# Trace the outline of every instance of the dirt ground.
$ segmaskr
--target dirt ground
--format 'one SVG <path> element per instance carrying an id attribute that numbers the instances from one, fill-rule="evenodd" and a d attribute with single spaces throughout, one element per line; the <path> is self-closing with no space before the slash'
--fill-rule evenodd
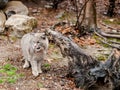
<path id="1" fill-rule="evenodd" d="M 13 43 L 12 44 L 7 41 L 6 37 L 2 36 L 0 36 L 0 65 L 2 66 L 6 64 L 7 63 L 9 63 L 13 65 L 18 68 L 17 73 L 22 73 L 24 76 L 18 79 L 15 84 L 6 83 L 0 84 L 0 90 L 81 90 L 76 88 L 75 87 L 73 80 L 71 78 L 67 78 L 66 76 L 67 72 L 67 63 L 68 61 L 65 57 L 64 59 L 60 53 L 60 51 L 55 45 L 51 44 L 49 46 L 48 54 L 45 61 L 43 65 L 43 73 L 38 76 L 39 77 L 34 78 L 31 72 L 31 68 L 27 69 L 23 69 L 22 67 L 24 63 L 24 61 L 22 61 L 22 57 L 20 45 L 20 39 L 18 39 Z M 38 22 L 38 26 L 37 29 L 39 29 L 41 31 L 50 26 L 51 26 L 57 22 L 61 20 L 55 17 L 58 16 L 58 13 L 63 12 L 65 11 L 60 9 L 59 9 L 55 11 L 48 9 L 43 8 L 43 4 L 37 4 L 30 2 L 25 2 L 24 0 L 24 4 L 29 8 L 29 16 L 33 16 L 37 18 Z M 92 51 L 94 47 L 95 49 L 96 51 L 92 53 L 92 55 L 96 53 L 98 51 L 103 50 L 99 45 L 99 47 L 92 45 Z M 91 47 L 87 47 L 86 50 L 89 52 L 87 53 L 91 53 Z M 45 68 L 44 66 L 45 64 L 49 65 L 49 68 Z M 106 53 L 110 53 L 110 50 L 105 50 L 103 51 L 109 51 Z M 98 49 L 97 51 L 96 49 L 97 47 Z"/>
<path id="2" fill-rule="evenodd" d="M 60 53 L 59 49 L 55 46 L 50 44 L 48 54 L 44 63 L 45 64 L 49 65 L 50 67 L 46 69 L 43 65 L 43 68 L 43 74 L 41 74 L 37 77 L 36 78 L 32 75 L 31 70 L 31 68 L 27 69 L 23 69 L 22 67 L 24 63 L 24 61 L 22 61 L 22 57 L 20 45 L 20 39 L 18 39 L 13 43 L 8 42 L 7 38 L 3 36 L 0 36 L 0 65 L 2 66 L 8 63 L 12 64 L 13 65 L 18 68 L 17 73 L 22 73 L 24 76 L 18 79 L 14 84 L 6 83 L 0 84 L 0 90 L 77 90 L 74 85 L 73 81 L 66 78 L 67 70 L 67 59 L 63 59 L 61 54 Z M 38 20 L 38 29 L 43 29 L 54 24 L 56 22 L 57 22 L 55 17 L 59 11 L 60 10 L 56 11 L 46 10 L 44 7 L 43 9 L 41 4 L 38 5 L 31 2 L 24 2 L 24 4 L 28 6 L 30 13 L 29 11 L 29 16 L 33 16 L 37 18 Z"/>

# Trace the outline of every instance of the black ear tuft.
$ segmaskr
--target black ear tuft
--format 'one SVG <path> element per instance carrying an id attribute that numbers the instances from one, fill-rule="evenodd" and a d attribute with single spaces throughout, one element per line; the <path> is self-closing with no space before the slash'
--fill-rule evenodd
<path id="1" fill-rule="evenodd" d="M 46 39 L 46 38 L 45 34 L 40 37 L 44 40 Z"/>

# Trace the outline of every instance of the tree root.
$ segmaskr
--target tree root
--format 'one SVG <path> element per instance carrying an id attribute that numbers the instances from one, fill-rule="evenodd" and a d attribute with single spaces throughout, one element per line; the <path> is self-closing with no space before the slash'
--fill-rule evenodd
<path id="1" fill-rule="evenodd" d="M 102 39 L 99 39 L 102 43 L 106 44 L 112 47 L 112 48 L 116 48 L 116 49 L 120 50 L 120 43 L 119 42 L 116 42 L 111 40 L 108 40 L 105 36 L 107 35 L 107 36 L 109 36 L 109 37 L 113 37 L 113 35 L 111 36 L 111 34 L 108 35 L 108 34 L 99 30 L 99 33 L 98 30 L 96 31 L 95 29 L 94 32 L 96 35 L 99 36 L 100 38 L 102 38 Z M 116 38 L 116 36 L 117 36 L 117 38 L 120 37 L 120 35 L 114 35 L 115 37 L 114 38 Z M 103 39 L 103 40 L 102 40 Z"/>
<path id="2" fill-rule="evenodd" d="M 115 38 L 120 39 L 120 35 L 116 34 L 112 34 L 106 33 L 100 30 L 97 30 L 97 32 L 101 35 L 105 37 L 111 38 Z"/>

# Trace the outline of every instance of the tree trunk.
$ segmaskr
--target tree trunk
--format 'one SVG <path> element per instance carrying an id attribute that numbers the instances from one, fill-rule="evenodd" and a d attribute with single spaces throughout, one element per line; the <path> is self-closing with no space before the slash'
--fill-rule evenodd
<path id="1" fill-rule="evenodd" d="M 79 14 L 77 16 L 76 26 L 80 32 L 80 35 L 84 34 L 84 33 L 93 31 L 96 27 L 97 29 L 97 19 L 96 15 L 97 17 L 96 12 L 96 4 L 95 0 L 85 0 L 85 2 L 83 6 L 79 12 L 78 11 Z M 82 14 L 83 12 L 83 16 L 80 15 L 82 15 Z M 80 17 L 81 16 L 81 19 Z M 82 20 L 79 20 L 80 19 Z"/>
<path id="2" fill-rule="evenodd" d="M 109 5 L 108 9 L 107 14 L 109 17 L 112 17 L 114 14 L 115 2 L 117 0 L 109 0 Z"/>
<path id="3" fill-rule="evenodd" d="M 84 21 L 85 26 L 89 27 L 88 28 L 88 30 L 91 30 L 96 28 L 97 26 L 96 13 L 96 4 L 94 0 L 89 0 L 86 6 L 85 17 L 85 23 Z"/>

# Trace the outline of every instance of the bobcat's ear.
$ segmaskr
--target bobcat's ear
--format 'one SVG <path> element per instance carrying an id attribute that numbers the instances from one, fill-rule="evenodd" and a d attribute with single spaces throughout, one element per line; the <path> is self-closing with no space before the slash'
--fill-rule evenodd
<path id="1" fill-rule="evenodd" d="M 30 35 L 35 36 L 35 33 L 31 32 Z"/>
<path id="2" fill-rule="evenodd" d="M 45 40 L 46 38 L 46 36 L 44 32 L 43 35 L 40 37 Z"/>

